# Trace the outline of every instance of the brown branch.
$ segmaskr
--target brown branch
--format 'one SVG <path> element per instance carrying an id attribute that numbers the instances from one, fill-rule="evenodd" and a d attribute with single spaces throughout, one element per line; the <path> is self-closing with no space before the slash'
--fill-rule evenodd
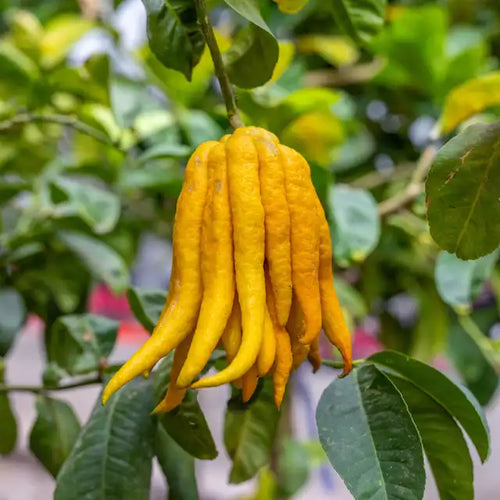
<path id="1" fill-rule="evenodd" d="M 430 145 L 425 149 L 416 165 L 409 183 L 403 191 L 386 200 L 382 201 L 378 206 L 378 212 L 381 217 L 384 217 L 398 211 L 411 203 L 424 191 L 425 187 L 424 181 L 433 162 L 437 150 L 434 145 Z"/>

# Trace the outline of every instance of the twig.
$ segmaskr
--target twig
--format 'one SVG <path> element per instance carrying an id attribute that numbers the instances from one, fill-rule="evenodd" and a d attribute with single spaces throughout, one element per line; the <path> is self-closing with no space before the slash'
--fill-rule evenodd
<path id="1" fill-rule="evenodd" d="M 384 62 L 380 59 L 375 59 L 367 63 L 341 68 L 337 70 L 319 70 L 308 72 L 305 76 L 304 83 L 306 87 L 329 86 L 340 86 L 363 83 L 371 80 L 384 66 Z"/>
<path id="2" fill-rule="evenodd" d="M 356 188 L 370 190 L 392 181 L 405 179 L 409 177 L 414 170 L 415 166 L 413 163 L 406 163 L 396 166 L 394 170 L 382 171 L 373 171 L 349 182 L 349 186 Z"/>
<path id="3" fill-rule="evenodd" d="M 195 0 L 195 4 L 197 12 L 197 17 L 212 58 L 216 75 L 219 82 L 227 113 L 230 124 L 233 129 L 244 126 L 238 112 L 234 91 L 224 66 L 223 59 L 216 40 L 212 26 L 209 19 L 205 0 Z"/>
<path id="4" fill-rule="evenodd" d="M 38 394 L 42 394 L 46 392 L 59 391 L 76 388 L 102 383 L 102 375 L 96 375 L 91 378 L 75 380 L 63 385 L 57 386 L 46 386 L 18 385 L 10 385 L 0 384 L 0 393 L 11 392 L 28 392 Z"/>
<path id="5" fill-rule="evenodd" d="M 429 145 L 423 152 L 414 170 L 409 183 L 403 191 L 384 201 L 378 205 L 378 212 L 381 217 L 384 217 L 393 213 L 407 206 L 421 194 L 424 190 L 424 181 L 433 162 L 437 148 L 433 145 Z"/>
<path id="6" fill-rule="evenodd" d="M 122 152 L 126 152 L 126 150 L 122 148 L 118 142 L 110 140 L 108 136 L 96 129 L 80 121 L 73 116 L 54 114 L 45 114 L 23 113 L 14 116 L 7 120 L 0 122 L 0 134 L 22 124 L 38 122 L 41 123 L 52 123 L 70 127 L 106 145 L 113 147 Z"/>
<path id="7" fill-rule="evenodd" d="M 325 366 L 336 369 L 343 369 L 344 367 L 344 362 L 342 361 L 326 360 L 322 360 L 322 364 Z M 352 363 L 353 367 L 355 367 L 362 364 L 366 362 L 366 360 L 364 359 L 360 359 L 358 360 L 354 360 Z"/>

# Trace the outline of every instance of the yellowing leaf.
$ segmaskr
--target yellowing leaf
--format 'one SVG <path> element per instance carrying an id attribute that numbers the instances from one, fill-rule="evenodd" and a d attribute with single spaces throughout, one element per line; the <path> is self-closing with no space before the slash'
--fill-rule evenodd
<path id="1" fill-rule="evenodd" d="M 80 39 L 84 34 L 94 26 L 94 22 L 92 20 L 69 14 L 59 16 L 48 23 L 40 43 L 40 47 L 42 59 L 42 65 L 49 67 L 54 66 L 60 62 L 67 54 L 74 43 Z"/>
<path id="2" fill-rule="evenodd" d="M 272 77 L 269 83 L 271 83 L 279 79 L 288 68 L 292 62 L 295 51 L 295 47 L 293 43 L 288 41 L 279 42 L 279 55 L 278 60 L 274 68 Z"/>
<path id="3" fill-rule="evenodd" d="M 278 5 L 280 11 L 286 14 L 293 14 L 297 12 L 303 8 L 307 4 L 308 0 L 274 0 Z"/>
<path id="4" fill-rule="evenodd" d="M 346 37 L 341 36 L 323 35 L 305 35 L 298 38 L 297 43 L 299 52 L 306 53 L 312 53 L 320 55 L 324 59 L 332 65 L 339 66 L 351 65 L 357 61 L 359 57 L 359 52 L 354 43 Z"/>
<path id="5" fill-rule="evenodd" d="M 321 165 L 326 165 L 331 161 L 334 148 L 343 141 L 344 133 L 339 119 L 329 111 L 317 111 L 305 114 L 296 119 L 285 128 L 282 133 L 282 142 L 296 149 L 309 159 Z"/>
<path id="6" fill-rule="evenodd" d="M 500 104 L 500 71 L 496 71 L 470 80 L 454 88 L 447 96 L 439 123 L 439 132 L 443 134 L 451 131 L 458 125 L 473 115 L 481 112 L 491 106 Z"/>

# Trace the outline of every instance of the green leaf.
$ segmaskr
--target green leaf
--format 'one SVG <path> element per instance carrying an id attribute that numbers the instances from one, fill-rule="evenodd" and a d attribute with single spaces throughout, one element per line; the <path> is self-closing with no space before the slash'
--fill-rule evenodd
<path id="1" fill-rule="evenodd" d="M 199 500 L 198 491 L 194 463 L 194 458 L 180 447 L 173 438 L 171 438 L 162 425 L 157 425 L 154 444 L 155 454 L 166 478 L 168 487 L 168 500 Z"/>
<path id="2" fill-rule="evenodd" d="M 127 296 L 130 307 L 135 317 L 145 329 L 152 333 L 155 326 L 166 303 L 166 295 L 165 291 L 159 290 L 143 290 L 132 287 L 127 288 Z"/>
<path id="3" fill-rule="evenodd" d="M 4 392 L 0 392 L 0 455 L 8 455 L 14 450 L 17 439 L 17 425 L 15 417 L 10 404 L 8 393 Z M 4 362 L 0 357 L 0 384 L 4 383 L 4 371 L 5 369 Z"/>
<path id="4" fill-rule="evenodd" d="M 37 396 L 36 405 L 37 417 L 30 434 L 30 449 L 37 458 L 52 476 L 56 477 L 59 470 L 71 451 L 80 431 L 80 424 L 72 408 L 66 402 L 45 396 Z"/>
<path id="5" fill-rule="evenodd" d="M 488 107 L 500 104 L 500 71 L 496 71 L 472 79 L 456 87 L 450 92 L 446 98 L 438 126 L 439 132 L 442 134 L 448 133 L 461 123 L 473 115 L 482 112 Z"/>
<path id="6" fill-rule="evenodd" d="M 418 319 L 413 332 L 413 336 L 410 354 L 421 361 L 426 362 L 433 360 L 436 356 L 442 353 L 445 348 L 449 325 L 448 316 L 448 309 L 439 296 L 435 288 L 430 283 L 426 286 L 418 287 L 415 295 L 419 304 Z"/>
<path id="7" fill-rule="evenodd" d="M 380 235 L 380 221 L 377 210 L 377 205 L 372 195 L 367 191 L 342 185 L 337 185 L 329 189 L 330 218 L 333 222 L 333 241 L 335 241 L 334 250 L 335 258 L 343 265 L 347 265 L 351 260 L 358 262 L 364 260 L 369 253 L 377 246 Z"/>
<path id="8" fill-rule="evenodd" d="M 44 66 L 49 67 L 53 67 L 64 59 L 74 43 L 78 40 L 95 25 L 94 21 L 75 14 L 65 14 L 57 17 L 48 22 L 45 26 L 44 33 L 40 41 L 41 61 Z"/>
<path id="9" fill-rule="evenodd" d="M 72 375 L 87 373 L 98 369 L 102 360 L 107 358 L 113 349 L 119 326 L 119 322 L 104 317 L 90 314 L 60 316 L 53 325 L 48 348 L 49 360 L 54 361 Z"/>
<path id="10" fill-rule="evenodd" d="M 472 301 L 477 297 L 482 290 L 485 280 L 489 278 L 492 272 L 500 251 L 498 250 L 490 254 L 479 259 L 466 261 L 458 259 L 456 256 L 447 252 L 441 252 L 437 258 L 435 272 L 435 279 L 439 294 L 446 303 L 458 310 L 462 311 L 466 311 L 470 309 Z"/>
<path id="11" fill-rule="evenodd" d="M 297 441 L 287 440 L 283 444 L 278 457 L 278 484 L 280 497 L 291 498 L 305 485 L 308 479 L 311 465 L 308 457 L 308 453 L 303 443 Z"/>
<path id="12" fill-rule="evenodd" d="M 115 293 L 120 293 L 126 290 L 129 279 L 129 274 L 125 261 L 113 249 L 104 243 L 83 233 L 72 231 L 60 231 L 57 233 L 59 238 L 73 253 L 77 255 L 95 277 L 101 280 L 110 286 Z"/>
<path id="13" fill-rule="evenodd" d="M 171 437 L 188 453 L 196 458 L 207 460 L 211 460 L 217 457 L 218 453 L 207 423 L 197 400 L 197 393 L 193 391 L 188 391 L 182 403 L 176 408 L 160 417 L 160 422 Z"/>
<path id="14" fill-rule="evenodd" d="M 428 218 L 431 235 L 440 247 L 464 259 L 476 259 L 495 250 L 500 243 L 500 204 L 497 199 L 500 188 L 500 121 L 489 124 L 479 124 L 472 125 L 448 142 L 437 154 L 426 183 L 426 190 L 428 202 Z"/>
<path id="15" fill-rule="evenodd" d="M 149 161 L 164 158 L 184 158 L 188 156 L 191 152 L 191 148 L 187 146 L 180 144 L 157 144 L 148 149 L 141 154 L 138 158 L 139 163 L 145 163 Z"/>
<path id="16" fill-rule="evenodd" d="M 272 381 L 266 378 L 258 395 L 251 400 L 249 404 L 241 406 L 234 404 L 232 400 L 228 401 L 224 430 L 224 441 L 226 449 L 233 462 L 229 480 L 232 483 L 241 483 L 255 476 L 259 469 L 270 463 L 272 448 L 279 418 L 279 413 L 274 404 L 273 396 Z"/>
<path id="17" fill-rule="evenodd" d="M 13 288 L 0 288 L 0 309 L 2 312 L 0 315 L 0 357 L 5 356 L 13 343 L 16 335 L 22 327 L 26 317 L 26 307 L 22 296 Z"/>
<path id="18" fill-rule="evenodd" d="M 184 74 L 187 79 L 191 80 L 193 68 L 198 64 L 204 49 L 204 39 L 201 29 L 198 24 L 194 2 L 187 0 L 142 0 L 147 12 L 147 29 L 150 48 L 155 55 L 166 67 L 179 71 Z"/>
<path id="19" fill-rule="evenodd" d="M 230 6 L 234 10 L 243 17 L 255 25 L 266 31 L 271 32 L 268 26 L 262 17 L 259 7 L 259 3 L 258 0 L 224 0 L 226 4 Z"/>
<path id="20" fill-rule="evenodd" d="M 488 426 L 482 409 L 472 395 L 465 391 L 436 369 L 432 367 L 403 354 L 393 351 L 382 351 L 371 356 L 367 359 L 378 365 L 383 366 L 403 376 L 434 399 L 450 413 L 462 426 L 474 444 L 482 461 L 485 461 L 489 453 L 490 439 Z"/>
<path id="21" fill-rule="evenodd" d="M 72 500 L 76 498 L 88 498 L 94 500 L 106 500 L 112 498 L 123 500 L 148 500 L 149 496 L 153 451 L 153 442 L 155 431 L 155 421 L 151 413 L 153 406 L 151 380 L 135 379 L 112 396 L 104 407 L 98 399 L 89 420 L 81 432 L 68 458 L 59 471 L 54 500 Z"/>
<path id="22" fill-rule="evenodd" d="M 75 215 L 82 219 L 95 233 L 100 234 L 108 233 L 115 227 L 120 215 L 120 200 L 115 194 L 107 190 L 87 182 L 83 179 L 75 179 L 59 177 L 53 181 L 53 185 L 58 189 L 63 192 L 67 199 L 61 203 L 57 204 L 55 209 L 57 217 L 71 216 Z"/>
<path id="23" fill-rule="evenodd" d="M 153 110 L 158 109 L 158 102 L 148 91 L 147 83 L 143 81 L 132 80 L 122 77 L 114 76 L 110 82 L 110 99 L 112 112 L 119 126 L 123 128 L 133 127 L 136 117 L 141 113 Z"/>
<path id="24" fill-rule="evenodd" d="M 371 41 L 383 27 L 385 16 L 386 0 L 364 0 L 360 2 L 359 0 L 332 0 L 333 14 L 336 22 L 342 30 L 360 44 L 365 44 Z"/>
<path id="25" fill-rule="evenodd" d="M 367 500 L 377 498 L 392 499 L 401 498 L 418 500 L 423 497 L 425 482 L 425 474 L 421 441 L 414 423 L 400 394 L 386 376 L 372 365 L 366 365 L 353 371 L 348 377 L 334 380 L 322 394 L 316 412 L 316 418 L 320 441 L 337 473 L 341 476 L 349 490 L 357 500 Z"/>
<path id="26" fill-rule="evenodd" d="M 460 317 L 451 324 L 448 335 L 448 346 L 447 353 L 451 361 L 462 377 L 467 387 L 474 395 L 482 405 L 486 405 L 494 395 L 498 387 L 499 377 L 495 365 L 492 361 L 489 351 L 485 352 L 483 348 L 484 343 L 490 340 L 481 332 L 488 332 L 498 319 L 498 312 L 493 308 L 476 310 L 471 314 L 470 318 Z M 471 336 L 463 327 L 474 328 L 484 341 L 476 343 L 476 336 Z"/>
<path id="27" fill-rule="evenodd" d="M 122 130 L 118 124 L 111 110 L 106 106 L 96 103 L 86 103 L 80 108 L 79 117 L 82 121 L 104 133 L 112 143 L 118 144 L 122 136 Z"/>
<path id="28" fill-rule="evenodd" d="M 451 415 L 431 397 L 411 383 L 397 376 L 389 375 L 391 381 L 402 395 L 421 437 L 423 446 L 431 467 L 441 498 L 466 500 L 474 498 L 473 481 L 473 466 L 469 451 L 462 432 Z"/>
<path id="29" fill-rule="evenodd" d="M 274 68 L 278 60 L 279 54 L 279 46 L 277 41 L 269 31 L 261 28 L 251 23 L 249 26 L 239 31 L 235 37 L 231 46 L 224 55 L 224 60 L 227 72 L 232 83 L 241 88 L 254 88 L 262 85 L 271 79 Z"/>

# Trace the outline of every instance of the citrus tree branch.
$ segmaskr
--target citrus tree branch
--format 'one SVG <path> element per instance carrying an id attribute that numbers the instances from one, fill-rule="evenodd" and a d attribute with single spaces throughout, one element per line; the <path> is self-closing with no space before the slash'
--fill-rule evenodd
<path id="1" fill-rule="evenodd" d="M 60 391 L 82 387 L 102 383 L 103 379 L 102 375 L 98 374 L 88 378 L 73 380 L 63 385 L 51 387 L 51 386 L 16 385 L 0 384 L 0 393 L 17 392 L 28 392 L 36 394 L 42 394 L 46 392 Z"/>
<path id="2" fill-rule="evenodd" d="M 381 217 L 384 217 L 398 211 L 407 206 L 419 196 L 424 191 L 425 187 L 424 181 L 433 162 L 437 150 L 434 145 L 429 145 L 423 152 L 415 167 L 410 180 L 405 189 L 392 197 L 379 203 L 378 208 L 378 212 Z"/>
<path id="3" fill-rule="evenodd" d="M 107 135 L 72 116 L 56 114 L 47 114 L 21 113 L 10 118 L 10 119 L 0 122 L 0 133 L 11 130 L 17 126 L 29 123 L 52 123 L 70 127 L 92 138 L 101 143 L 112 147 L 122 152 L 127 152 L 120 146 L 119 142 L 112 141 Z"/>
<path id="4" fill-rule="evenodd" d="M 198 20 L 211 55 L 212 60 L 214 65 L 215 73 L 219 82 L 223 99 L 226 107 L 228 117 L 230 124 L 233 129 L 244 126 L 238 112 L 234 91 L 228 75 L 225 69 L 221 53 L 218 46 L 213 29 L 209 19 L 205 0 L 195 0 L 195 4 L 197 13 Z"/>

